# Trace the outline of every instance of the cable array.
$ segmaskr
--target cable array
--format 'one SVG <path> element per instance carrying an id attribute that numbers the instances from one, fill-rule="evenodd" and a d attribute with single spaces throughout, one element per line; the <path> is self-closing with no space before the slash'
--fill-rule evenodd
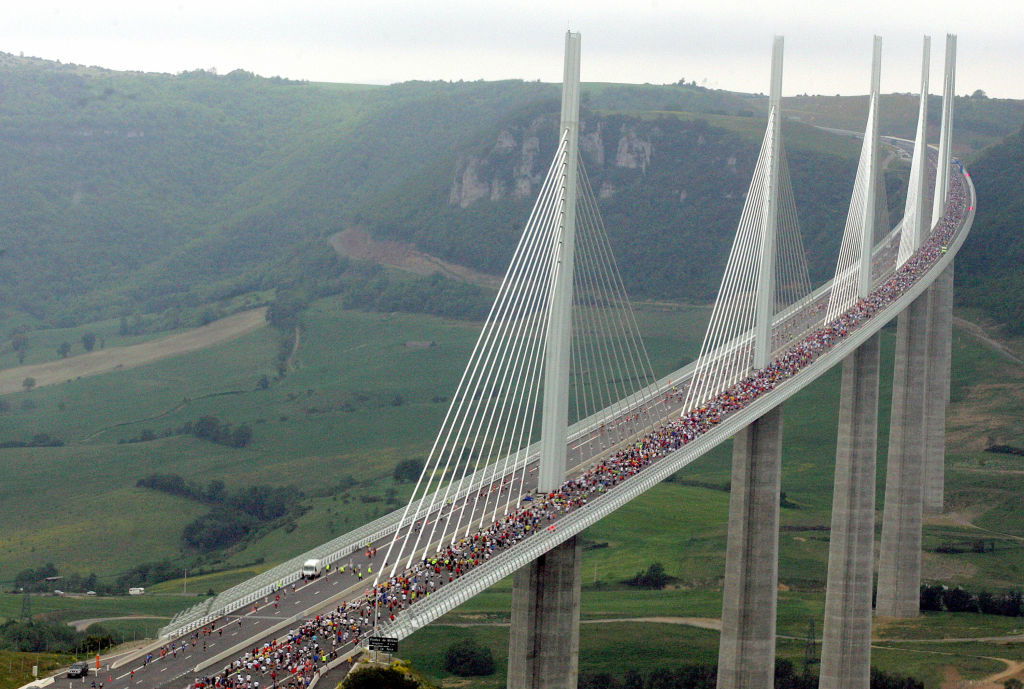
<path id="1" fill-rule="evenodd" d="M 776 289 L 776 311 L 780 311 L 806 298 L 811 292 L 808 264 L 803 244 L 786 152 L 781 148 L 780 175 L 781 193 L 778 223 L 778 242 L 777 271 L 775 283 Z"/>
<path id="2" fill-rule="evenodd" d="M 499 465 L 515 464 L 530 444 L 543 368 L 544 345 L 557 267 L 557 248 L 564 197 L 563 181 L 567 140 L 563 135 L 496 297 L 482 329 L 388 551 L 386 560 L 392 564 L 392 575 L 400 566 L 409 567 L 422 547 L 425 552 L 435 544 L 439 524 L 454 516 L 454 499 L 467 476 L 483 468 L 496 478 Z M 493 498 L 495 512 L 514 487 L 515 476 L 501 482 L 498 491 L 486 491 L 484 511 Z"/>
<path id="3" fill-rule="evenodd" d="M 860 295 L 860 277 L 865 226 L 865 205 L 868 201 L 871 168 L 875 163 L 874 142 L 869 134 L 865 134 L 856 173 L 853 191 L 847 217 L 834 280 L 830 294 L 825 322 L 831 322 L 856 302 Z M 865 131 L 869 133 L 873 131 L 875 126 L 876 108 L 870 108 L 868 120 Z"/>
<path id="4" fill-rule="evenodd" d="M 920 177 L 925 174 L 925 156 L 919 153 L 915 147 L 908 184 L 908 189 L 903 217 L 900 244 L 897 257 L 897 267 L 903 264 L 915 251 L 918 243 L 917 228 L 920 221 L 919 215 L 925 206 L 924 201 L 919 199 Z"/>
<path id="5" fill-rule="evenodd" d="M 768 223 L 764 213 L 766 195 L 770 193 L 771 157 L 775 110 L 769 114 L 768 128 L 755 167 L 752 181 L 745 200 L 738 227 L 688 392 L 684 408 L 692 409 L 749 373 L 753 363 L 753 346 L 758 280 L 761 268 L 761 249 Z M 778 239 L 775 266 L 774 313 L 803 300 L 810 294 L 810 283 L 806 258 L 801 237 L 787 160 L 783 151 L 778 165 L 780 202 L 777 206 L 777 224 Z"/>
<path id="6" fill-rule="evenodd" d="M 607 410 L 608 416 L 618 420 L 604 429 L 608 443 L 620 441 L 652 426 L 658 419 L 651 418 L 651 411 L 644 403 L 655 382 L 653 369 L 640 336 L 639 327 L 616 262 L 588 175 L 580 159 L 580 186 L 578 198 L 576 267 L 574 293 L 570 410 L 570 420 L 587 418 L 602 410 Z"/>
<path id="7" fill-rule="evenodd" d="M 548 333 L 558 272 L 565 204 L 568 158 L 566 129 L 496 297 L 385 557 L 391 572 L 378 572 L 377 578 L 388 577 L 498 519 L 532 490 L 528 480 L 535 469 L 529 453 L 539 431 Z M 591 186 L 581 161 L 576 159 L 579 183 L 576 210 L 573 328 L 570 370 L 570 421 L 603 413 L 618 437 L 606 439 L 616 443 L 657 422 L 643 403 L 656 382 Z"/>

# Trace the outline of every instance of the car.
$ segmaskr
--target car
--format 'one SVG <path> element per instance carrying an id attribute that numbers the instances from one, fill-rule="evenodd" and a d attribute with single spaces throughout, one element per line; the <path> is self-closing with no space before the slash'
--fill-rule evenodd
<path id="1" fill-rule="evenodd" d="M 89 673 L 89 667 L 87 662 L 76 662 L 71 665 L 68 670 L 67 674 L 67 678 L 87 677 Z"/>
<path id="2" fill-rule="evenodd" d="M 95 596 L 98 594 L 94 591 L 90 590 L 88 591 L 87 591 L 85 595 L 88 596 Z"/>

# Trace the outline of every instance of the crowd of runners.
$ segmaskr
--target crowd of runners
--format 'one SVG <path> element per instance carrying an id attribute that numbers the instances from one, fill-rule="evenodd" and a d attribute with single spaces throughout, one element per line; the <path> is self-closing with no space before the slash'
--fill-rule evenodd
<path id="1" fill-rule="evenodd" d="M 356 647 L 379 623 L 388 624 L 402 611 L 536 532 L 556 529 L 558 517 L 580 507 L 705 433 L 814 362 L 871 317 L 900 297 L 941 257 L 967 210 L 967 190 L 963 177 L 955 176 L 952 180 L 947 213 L 920 249 L 885 282 L 833 321 L 818 328 L 765 367 L 729 387 L 700 406 L 655 429 L 625 449 L 619 451 L 563 484 L 556 492 L 526 496 L 514 510 L 488 527 L 449 545 L 409 569 L 371 585 L 359 599 L 343 603 L 330 612 L 309 619 L 282 638 L 254 648 L 223 667 L 219 673 L 194 680 L 194 688 L 265 689 L 278 686 L 299 689 L 308 685 L 325 664 Z"/>

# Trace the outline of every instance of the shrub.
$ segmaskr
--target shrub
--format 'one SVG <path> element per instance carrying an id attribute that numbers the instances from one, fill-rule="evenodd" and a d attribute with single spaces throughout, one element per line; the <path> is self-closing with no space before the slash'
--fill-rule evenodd
<path id="1" fill-rule="evenodd" d="M 341 686 L 345 689 L 419 689 L 419 683 L 402 673 L 391 668 L 367 667 L 350 674 Z"/>
<path id="2" fill-rule="evenodd" d="M 414 482 L 419 479 L 421 473 L 424 465 L 422 460 L 412 459 L 400 461 L 393 471 L 393 478 L 398 482 Z"/>
<path id="3" fill-rule="evenodd" d="M 662 589 L 675 579 L 666 573 L 662 564 L 657 562 L 650 565 L 645 572 L 638 572 L 633 578 L 629 579 L 624 582 L 628 585 L 649 589 Z"/>
<path id="4" fill-rule="evenodd" d="M 487 647 L 481 645 L 472 639 L 465 639 L 450 646 L 445 653 L 445 669 L 453 674 L 466 677 L 471 676 L 484 676 L 493 674 L 495 670 L 495 662 L 491 650 Z"/>

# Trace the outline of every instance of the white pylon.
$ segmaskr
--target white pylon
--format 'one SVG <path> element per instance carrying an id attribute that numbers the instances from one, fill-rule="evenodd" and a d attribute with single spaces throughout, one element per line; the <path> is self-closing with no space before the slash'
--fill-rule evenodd
<path id="1" fill-rule="evenodd" d="M 773 44 L 771 82 L 769 96 L 769 125 L 770 148 L 763 210 L 759 270 L 756 289 L 756 311 L 753 367 L 758 369 L 766 366 L 771 357 L 771 329 L 776 307 L 775 282 L 775 265 L 777 249 L 777 230 L 780 189 L 779 174 L 781 151 L 781 94 L 784 40 L 783 36 L 775 36 Z"/>
<path id="2" fill-rule="evenodd" d="M 560 129 L 560 139 L 565 141 L 565 154 L 562 175 L 562 191 L 556 279 L 552 299 L 546 343 L 541 438 L 541 454 L 538 473 L 538 491 L 547 492 L 557 489 L 565 480 L 567 449 L 568 403 L 571 350 L 577 182 L 580 81 L 580 34 L 569 31 L 566 36 Z"/>
<path id="3" fill-rule="evenodd" d="M 922 71 L 918 123 L 903 221 L 897 266 L 902 265 L 920 246 L 927 232 L 927 218 L 924 206 L 926 185 L 928 88 L 930 61 L 930 37 L 925 36 L 923 42 Z"/>
<path id="4" fill-rule="evenodd" d="M 949 186 L 950 166 L 952 162 L 952 128 L 955 91 L 956 51 L 956 35 L 947 34 L 945 48 L 944 80 L 941 127 L 931 223 L 933 227 L 945 213 L 945 205 Z"/>
<path id="5" fill-rule="evenodd" d="M 872 283 L 872 251 L 877 219 L 877 182 L 880 174 L 878 109 L 880 85 L 881 37 L 874 36 L 873 47 L 871 81 L 867 121 L 852 194 L 825 321 L 830 323 L 859 299 L 865 297 L 870 293 Z"/>
<path id="6" fill-rule="evenodd" d="M 880 78 L 882 38 L 874 35 L 873 42 L 872 69 L 869 111 L 862 154 L 867 156 L 866 165 L 867 169 L 865 197 L 862 213 L 862 229 L 859 261 L 860 265 L 857 286 L 857 297 L 866 298 L 870 293 L 872 286 L 872 251 L 876 225 L 876 196 L 878 176 L 880 172 L 879 147 L 879 131 L 878 110 L 880 94 Z"/>

